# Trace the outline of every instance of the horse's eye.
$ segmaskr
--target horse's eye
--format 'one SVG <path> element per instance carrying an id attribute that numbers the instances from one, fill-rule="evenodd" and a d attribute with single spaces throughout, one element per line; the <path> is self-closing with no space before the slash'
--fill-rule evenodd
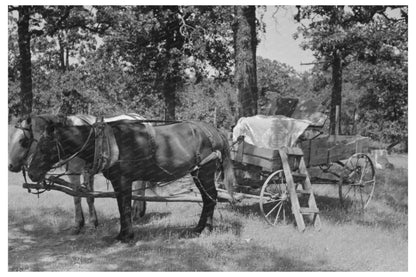
<path id="1" fill-rule="evenodd" d="M 23 138 L 20 140 L 20 144 L 23 146 L 21 147 L 28 148 L 30 147 L 29 139 L 27 138 Z"/>

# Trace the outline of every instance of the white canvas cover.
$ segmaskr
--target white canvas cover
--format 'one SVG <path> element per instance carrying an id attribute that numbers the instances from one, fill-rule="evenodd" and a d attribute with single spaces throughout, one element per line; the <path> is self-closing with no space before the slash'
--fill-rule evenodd
<path id="1" fill-rule="evenodd" d="M 246 142 L 261 148 L 277 149 L 284 146 L 293 147 L 299 137 L 311 123 L 310 121 L 290 118 L 280 115 L 271 116 L 258 115 L 250 117 L 243 117 L 239 119 L 233 130 L 233 142 L 241 135 L 243 135 Z"/>

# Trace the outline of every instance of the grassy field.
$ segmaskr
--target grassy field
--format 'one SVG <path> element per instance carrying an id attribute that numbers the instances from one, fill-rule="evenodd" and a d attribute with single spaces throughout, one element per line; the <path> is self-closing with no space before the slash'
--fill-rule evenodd
<path id="1" fill-rule="evenodd" d="M 321 211 L 322 228 L 319 232 L 311 227 L 301 234 L 292 225 L 273 227 L 267 225 L 260 215 L 258 205 L 239 205 L 234 207 L 224 203 L 218 205 L 215 214 L 215 225 L 213 233 L 194 238 L 190 230 L 198 221 L 201 208 L 197 203 L 149 203 L 147 214 L 135 224 L 135 240 L 127 245 L 113 240 L 119 229 L 117 205 L 115 199 L 97 199 L 96 203 L 100 224 L 97 229 L 89 227 L 79 235 L 70 235 L 73 222 L 73 199 L 61 192 L 47 192 L 37 197 L 28 193 L 21 186 L 23 179 L 19 174 L 9 173 L 8 194 L 9 222 L 9 271 L 408 271 L 408 214 L 407 181 L 407 156 L 400 156 L 393 162 L 397 165 L 395 170 L 379 172 L 375 196 L 365 214 L 347 213 L 339 208 L 336 187 L 316 186 L 318 192 L 317 203 Z M 96 179 L 98 190 L 107 190 L 107 185 L 101 176 Z M 82 203 L 86 212 L 86 203 Z"/>

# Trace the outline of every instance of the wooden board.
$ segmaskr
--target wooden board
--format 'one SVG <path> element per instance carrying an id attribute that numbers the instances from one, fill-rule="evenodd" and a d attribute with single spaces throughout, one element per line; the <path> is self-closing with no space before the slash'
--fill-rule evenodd
<path id="1" fill-rule="evenodd" d="M 31 189 L 42 190 L 46 189 L 60 191 L 72 196 L 81 197 L 106 198 L 117 198 L 117 193 L 112 191 L 107 192 L 95 191 L 90 191 L 84 188 L 79 187 L 60 178 L 52 177 L 48 179 L 54 181 L 45 187 L 43 184 L 27 183 L 23 183 L 23 188 L 31 190 Z M 132 199 L 141 201 L 158 202 L 196 202 L 198 203 L 203 202 L 201 196 L 198 192 L 196 193 L 192 189 L 183 191 L 176 194 L 164 195 L 151 195 L 147 196 L 137 195 L 132 195 Z M 240 201 L 244 196 L 240 194 L 236 194 L 233 199 L 226 190 L 221 189 L 217 189 L 218 194 L 217 198 L 219 202 L 224 202 L 228 201 L 231 202 L 234 200 Z"/>
<path id="2" fill-rule="evenodd" d="M 254 146 L 243 141 L 243 142 L 233 149 L 231 149 L 231 158 L 234 162 L 239 163 L 257 166 L 263 170 L 272 172 L 282 168 L 282 164 L 278 150 L 273 150 Z"/>
<path id="3" fill-rule="evenodd" d="M 302 142 L 300 146 L 304 153 L 304 158 L 307 166 L 309 167 L 313 166 L 324 165 L 334 162 L 347 159 L 354 154 L 357 153 L 367 152 L 369 144 L 369 138 L 365 137 L 357 136 L 349 136 L 340 135 L 336 136 L 325 136 Z"/>
<path id="4" fill-rule="evenodd" d="M 358 136 L 347 136 L 340 135 L 336 136 L 324 136 L 302 142 L 300 145 L 304 155 L 304 159 L 307 167 L 325 165 L 335 161 L 344 160 L 356 153 L 367 152 L 369 144 L 369 138 Z M 237 146 L 231 149 L 231 159 L 236 163 L 240 163 L 244 165 L 250 165 L 257 166 L 265 171 L 273 172 L 282 168 L 282 164 L 278 150 L 273 150 L 254 146 L 243 141 Z"/>

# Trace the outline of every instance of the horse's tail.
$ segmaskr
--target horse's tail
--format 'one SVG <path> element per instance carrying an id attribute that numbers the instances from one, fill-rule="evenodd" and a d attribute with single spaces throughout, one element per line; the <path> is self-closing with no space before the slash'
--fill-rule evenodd
<path id="1" fill-rule="evenodd" d="M 223 146 L 222 149 L 222 168 L 224 180 L 225 187 L 226 187 L 232 199 L 233 202 L 234 200 L 233 193 L 233 189 L 236 183 L 233 166 L 230 153 L 230 149 L 228 141 L 226 135 L 221 132 L 219 132 L 221 137 Z"/>

